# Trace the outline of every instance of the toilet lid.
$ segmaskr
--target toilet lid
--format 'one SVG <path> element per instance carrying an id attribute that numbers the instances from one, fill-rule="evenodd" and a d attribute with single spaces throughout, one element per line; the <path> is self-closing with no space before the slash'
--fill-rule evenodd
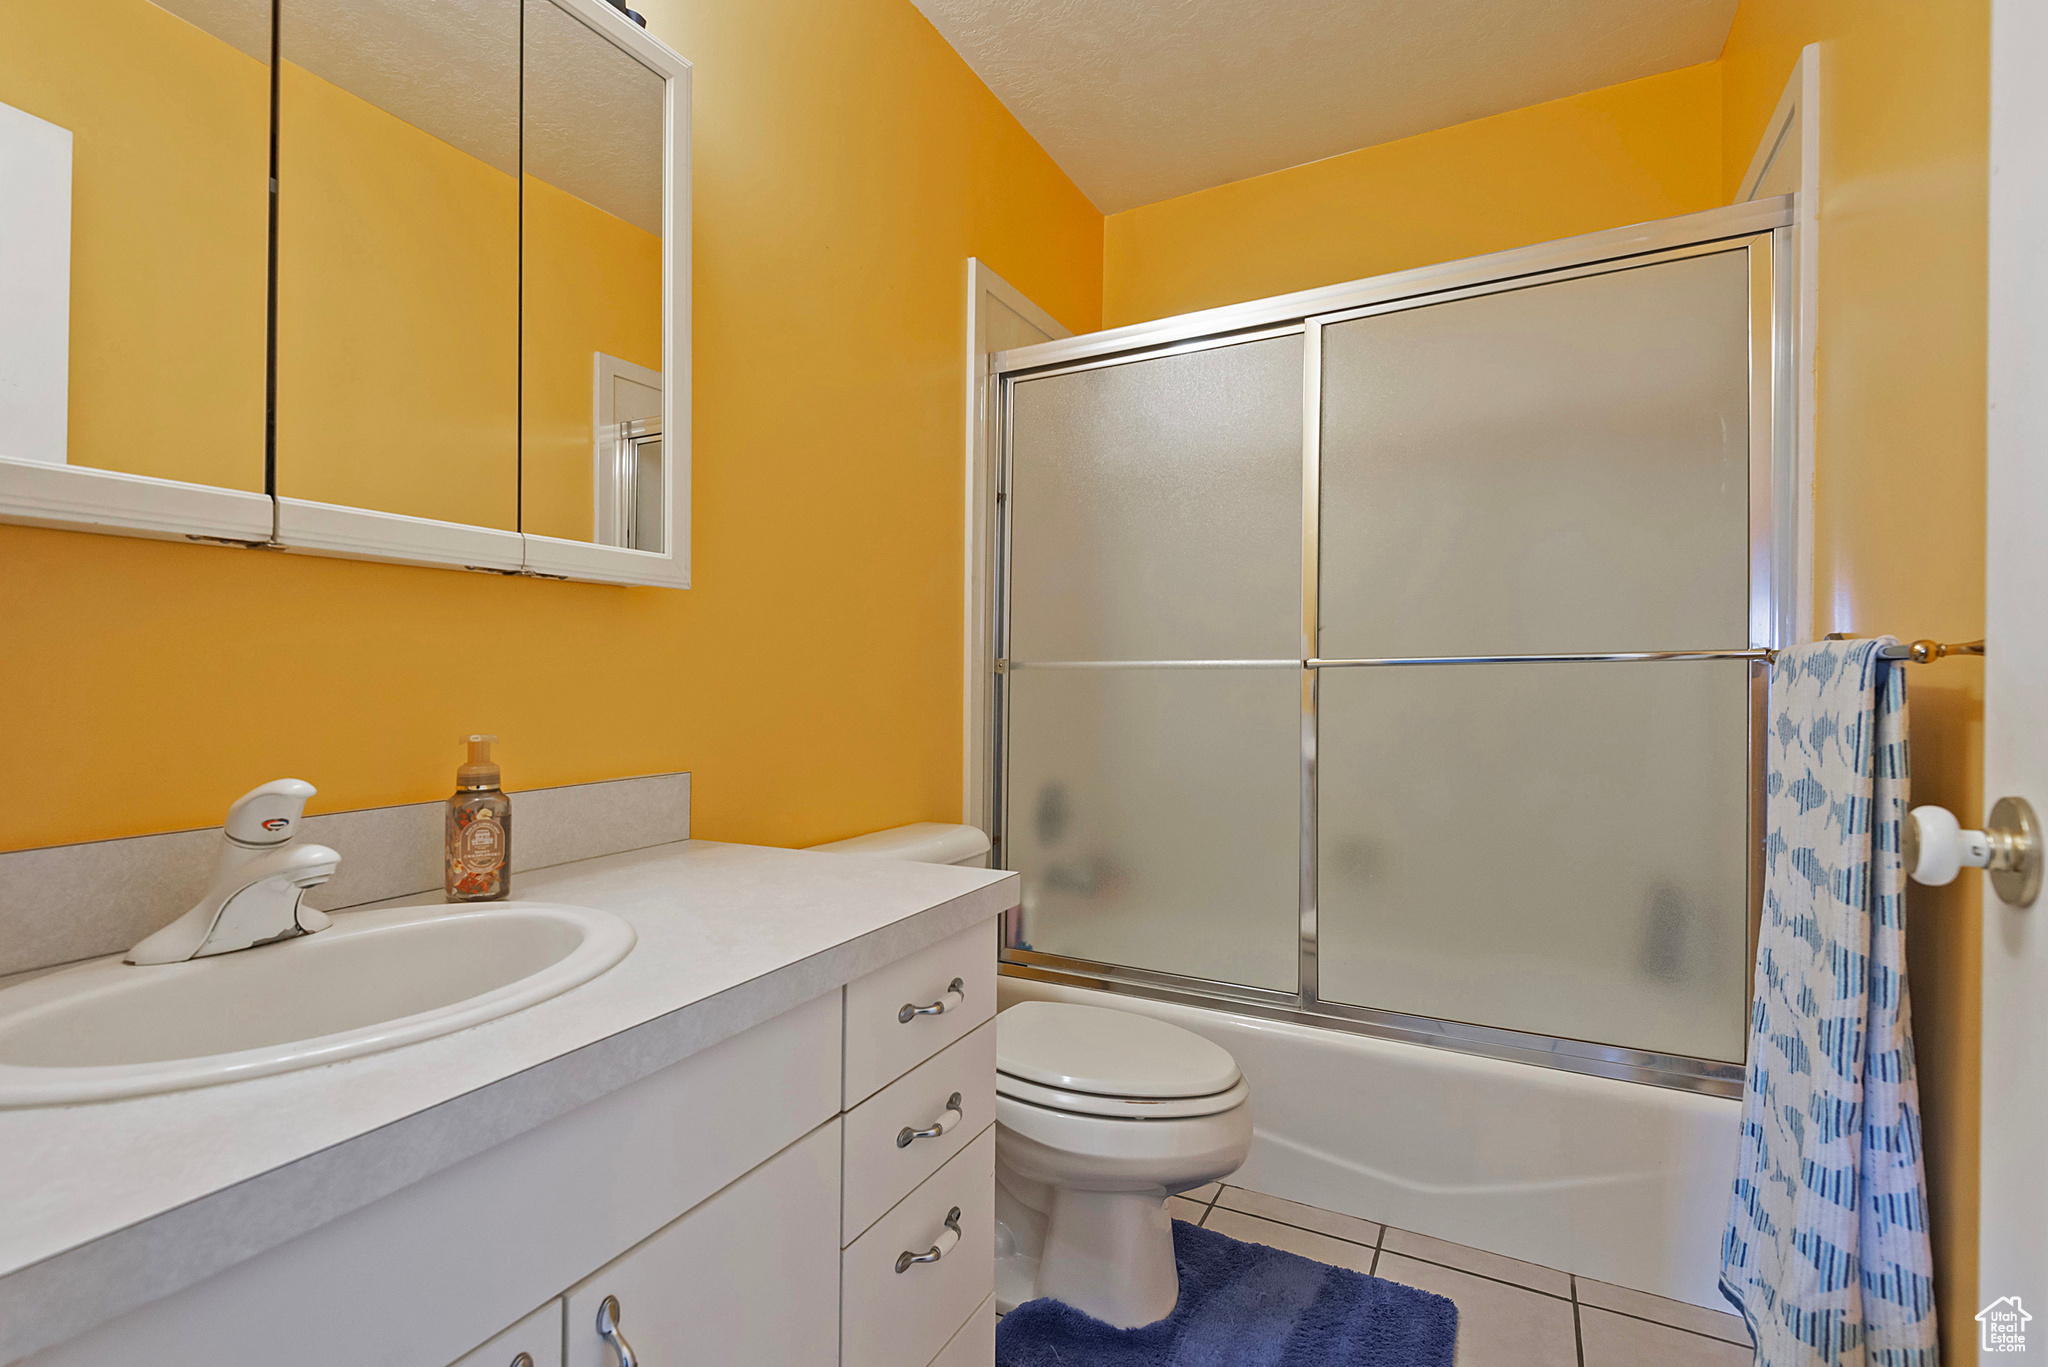
<path id="1" fill-rule="evenodd" d="M 1141 1014 L 1065 1003 L 1026 1001 L 1004 1010 L 997 1017 L 998 1090 L 1004 1090 L 1003 1075 L 1055 1091 L 1116 1097 L 1162 1099 L 1204 1097 L 1230 1091 L 1242 1077 L 1229 1052 L 1190 1031 Z"/>

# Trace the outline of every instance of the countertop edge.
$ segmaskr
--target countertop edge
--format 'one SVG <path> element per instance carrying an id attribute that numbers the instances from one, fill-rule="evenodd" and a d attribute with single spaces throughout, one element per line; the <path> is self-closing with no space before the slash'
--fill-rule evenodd
<path id="1" fill-rule="evenodd" d="M 0 1275 L 0 1364 L 15 1361 L 191 1286 L 537 1127 L 908 955 L 992 918 L 1015 904 L 1013 877 L 967 892 L 517 1072 L 209 1194 Z"/>

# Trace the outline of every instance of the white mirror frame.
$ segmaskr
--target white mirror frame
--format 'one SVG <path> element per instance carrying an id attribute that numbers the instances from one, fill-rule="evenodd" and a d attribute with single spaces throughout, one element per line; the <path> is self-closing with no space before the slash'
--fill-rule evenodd
<path id="1" fill-rule="evenodd" d="M 601 0 L 550 0 L 666 80 L 663 301 L 666 525 L 660 553 L 401 515 L 86 467 L 25 460 L 0 454 L 0 522 L 128 536 L 280 550 L 295 553 L 626 585 L 690 587 L 691 65 Z"/>

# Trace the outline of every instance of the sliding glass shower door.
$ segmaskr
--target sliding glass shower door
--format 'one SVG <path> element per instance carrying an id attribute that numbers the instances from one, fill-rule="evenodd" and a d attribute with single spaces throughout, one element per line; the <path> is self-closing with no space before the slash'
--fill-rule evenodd
<path id="1" fill-rule="evenodd" d="M 1750 662 L 1743 659 L 1504 662 L 1502 656 L 1747 650 L 1750 643 L 1750 254 L 1734 249 L 1321 324 L 1321 658 L 1404 662 L 1320 669 L 1319 994 L 1328 1001 L 1739 1062 L 1746 1028 Z"/>
<path id="2" fill-rule="evenodd" d="M 1074 339 L 1011 353 L 999 369 L 1002 526 L 995 757 L 999 852 L 1025 885 L 1005 954 L 1018 971 L 1046 973 L 1641 1080 L 1727 1091 L 1739 1083 L 1758 878 L 1762 661 L 1780 633 L 1773 535 L 1785 315 L 1765 211 L 1737 205 L 1724 232 L 1705 214 L 1602 254 L 1597 238 L 1358 285 L 1244 309 L 1234 332 L 1205 317 L 1157 342 Z"/>
<path id="3" fill-rule="evenodd" d="M 1006 853 L 1027 884 L 1022 934 L 1035 951 L 1283 991 L 1296 990 L 1302 441 L 1300 335 L 1225 344 L 1018 382 L 1009 396 L 1011 459 L 1003 489 L 1011 543 L 1003 713 L 1008 721 Z"/>

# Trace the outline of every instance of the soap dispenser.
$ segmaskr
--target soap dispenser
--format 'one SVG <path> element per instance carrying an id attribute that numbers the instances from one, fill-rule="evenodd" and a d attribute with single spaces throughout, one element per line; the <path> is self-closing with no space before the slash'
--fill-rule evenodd
<path id="1" fill-rule="evenodd" d="M 498 738 L 494 735 L 472 735 L 467 738 L 468 760 L 457 770 L 457 791 L 447 800 L 445 827 L 446 849 L 445 894 L 451 902 L 499 901 L 509 896 L 511 885 L 511 811 L 509 799 L 500 789 L 500 767 L 491 759 L 491 746 Z"/>

